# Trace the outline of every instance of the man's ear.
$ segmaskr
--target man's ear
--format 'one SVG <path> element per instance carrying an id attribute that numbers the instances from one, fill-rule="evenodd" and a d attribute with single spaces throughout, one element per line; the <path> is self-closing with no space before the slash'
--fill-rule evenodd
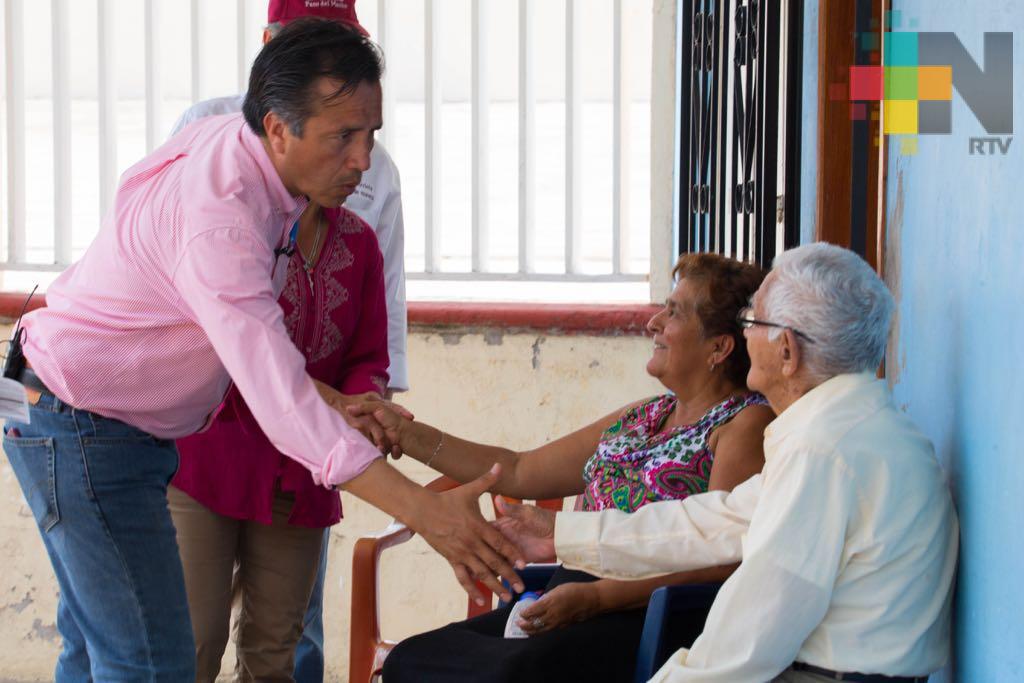
<path id="1" fill-rule="evenodd" d="M 781 364 L 781 371 L 784 376 L 791 377 L 795 375 L 801 364 L 801 350 L 795 334 L 792 330 L 785 328 L 779 338 L 779 349 Z"/>
<path id="2" fill-rule="evenodd" d="M 268 111 L 263 118 L 263 125 L 268 143 L 273 151 L 279 155 L 283 155 L 287 146 L 286 135 L 290 132 L 286 123 L 277 114 L 272 111 Z"/>

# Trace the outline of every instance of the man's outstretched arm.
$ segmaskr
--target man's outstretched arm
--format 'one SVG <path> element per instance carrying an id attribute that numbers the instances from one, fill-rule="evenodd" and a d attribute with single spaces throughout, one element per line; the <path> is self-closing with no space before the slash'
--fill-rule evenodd
<path id="1" fill-rule="evenodd" d="M 681 501 L 667 501 L 649 504 L 630 514 L 615 510 L 560 513 L 555 521 L 554 540 L 557 557 L 569 568 L 583 570 L 606 578 L 623 579 L 639 579 L 733 563 L 742 558 L 742 543 L 761 492 L 761 475 L 756 475 L 730 492 L 714 491 L 689 497 Z"/>
<path id="2" fill-rule="evenodd" d="M 500 508 L 506 516 L 497 523 L 502 532 L 519 547 L 528 561 L 551 561 L 557 558 L 569 568 L 583 570 L 606 578 L 619 579 L 640 579 L 734 563 L 742 558 L 742 542 L 761 491 L 761 475 L 756 475 L 730 492 L 718 491 L 692 496 L 682 501 L 668 501 L 650 504 L 631 514 L 615 510 L 596 512 L 561 512 L 557 514 L 531 506 L 519 506 L 500 501 Z"/>

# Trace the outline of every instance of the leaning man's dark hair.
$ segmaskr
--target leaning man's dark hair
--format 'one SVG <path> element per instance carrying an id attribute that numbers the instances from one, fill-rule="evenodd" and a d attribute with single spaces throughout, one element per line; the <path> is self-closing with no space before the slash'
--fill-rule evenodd
<path id="1" fill-rule="evenodd" d="M 383 60 L 380 50 L 368 39 L 353 29 L 335 21 L 310 17 L 292 21 L 261 49 L 251 69 L 248 89 L 243 105 L 243 114 L 248 125 L 257 135 L 266 136 L 262 120 L 270 110 L 283 119 L 295 136 L 302 137 L 305 121 L 317 110 L 319 97 L 313 85 L 324 76 L 340 86 L 326 100 L 342 96 L 355 90 L 361 82 L 379 83 L 383 70 Z"/>

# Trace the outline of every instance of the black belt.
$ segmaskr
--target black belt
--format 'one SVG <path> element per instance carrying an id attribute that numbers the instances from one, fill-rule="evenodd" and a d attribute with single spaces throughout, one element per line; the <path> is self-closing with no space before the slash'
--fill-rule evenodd
<path id="1" fill-rule="evenodd" d="M 43 394 L 53 394 L 34 371 L 30 368 L 26 366 L 21 371 L 18 376 L 12 378 L 21 383 L 24 387 L 38 391 Z"/>
<path id="2" fill-rule="evenodd" d="M 819 675 L 837 681 L 847 681 L 857 683 L 926 683 L 929 676 L 913 677 L 888 676 L 880 674 L 867 674 L 855 672 L 849 673 L 838 672 L 800 662 L 794 662 L 791 667 L 794 671 L 803 671 Z"/>

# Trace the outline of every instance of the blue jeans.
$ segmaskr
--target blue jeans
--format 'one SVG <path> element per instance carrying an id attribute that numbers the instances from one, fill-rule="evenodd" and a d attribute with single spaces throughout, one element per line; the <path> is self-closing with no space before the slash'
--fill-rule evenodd
<path id="1" fill-rule="evenodd" d="M 323 592 L 327 563 L 329 536 L 329 528 L 324 528 L 319 567 L 315 583 L 311 593 L 304 620 L 303 632 L 295 652 L 295 663 L 293 676 L 296 683 L 323 683 L 325 667 L 323 619 Z"/>
<path id="2" fill-rule="evenodd" d="M 3 447 L 37 523 L 60 588 L 57 623 L 64 644 L 54 673 L 57 683 L 96 681 L 143 682 L 195 680 L 194 647 L 181 564 L 165 490 L 178 465 L 177 452 L 173 442 L 159 439 L 119 421 L 74 408 L 47 394 L 30 411 L 30 424 L 8 421 L 4 427 Z"/>

